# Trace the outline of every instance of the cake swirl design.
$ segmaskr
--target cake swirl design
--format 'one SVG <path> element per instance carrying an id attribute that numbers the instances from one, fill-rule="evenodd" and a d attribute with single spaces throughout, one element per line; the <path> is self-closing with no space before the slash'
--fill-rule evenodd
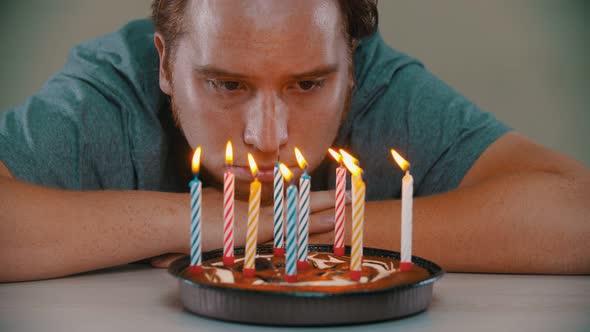
<path id="1" fill-rule="evenodd" d="M 320 253 L 316 252 L 309 254 L 308 258 L 311 269 L 300 275 L 299 281 L 292 283 L 287 283 L 284 279 L 284 261 L 277 261 L 272 254 L 258 255 L 256 259 L 257 272 L 255 278 L 247 278 L 250 285 L 273 285 L 327 287 L 332 286 L 347 286 L 368 283 L 383 279 L 397 272 L 392 260 L 379 260 L 366 257 L 363 262 L 363 275 L 358 282 L 350 280 L 348 273 L 350 260 L 348 257 L 336 257 L 329 253 Z M 245 282 L 240 272 L 244 259 L 243 257 L 236 257 L 235 266 L 226 268 L 221 261 L 217 261 L 205 264 L 202 276 L 205 282 L 213 284 L 233 284 L 237 281 Z"/>

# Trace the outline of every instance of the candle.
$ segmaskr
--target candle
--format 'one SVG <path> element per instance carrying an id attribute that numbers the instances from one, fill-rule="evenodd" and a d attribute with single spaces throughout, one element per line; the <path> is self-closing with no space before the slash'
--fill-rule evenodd
<path id="1" fill-rule="evenodd" d="M 297 270 L 304 270 L 308 268 L 307 254 L 308 248 L 309 223 L 310 213 L 310 196 L 311 178 L 307 172 L 307 162 L 298 148 L 294 149 L 299 167 L 305 171 L 300 178 L 299 189 L 299 203 L 298 212 L 299 216 L 298 231 L 298 246 Z"/>
<path id="2" fill-rule="evenodd" d="M 190 193 L 191 219 L 191 224 L 190 231 L 191 235 L 190 239 L 191 251 L 191 257 L 189 269 L 190 273 L 200 273 L 202 270 L 202 262 L 201 245 L 202 241 L 201 236 L 201 225 L 202 213 L 201 209 L 202 205 L 202 184 L 198 177 L 201 153 L 201 148 L 200 146 L 195 149 L 192 161 L 192 170 L 194 177 L 189 183 Z"/>
<path id="3" fill-rule="evenodd" d="M 356 165 L 355 160 L 349 154 L 342 150 L 340 150 L 344 163 L 352 175 L 352 242 L 350 260 L 350 279 L 354 281 L 359 281 L 362 274 L 363 239 L 365 196 L 366 189 L 362 176 L 362 169 Z"/>
<path id="4" fill-rule="evenodd" d="M 248 159 L 251 172 L 254 178 L 250 185 L 250 192 L 248 206 L 248 221 L 247 228 L 246 249 L 243 270 L 244 277 L 255 277 L 255 259 L 257 243 L 257 237 L 259 216 L 259 212 L 261 196 L 261 184 L 257 177 L 258 168 L 252 155 L 248 152 Z"/>
<path id="5" fill-rule="evenodd" d="M 223 262 L 225 266 L 230 266 L 234 264 L 234 194 L 235 188 L 234 174 L 231 168 L 233 164 L 233 151 L 231 141 L 228 141 L 226 147 L 226 170 L 224 174 L 224 189 L 223 212 L 223 218 L 224 222 L 223 227 Z"/>
<path id="6" fill-rule="evenodd" d="M 413 192 L 413 178 L 409 170 L 410 164 L 393 149 L 391 149 L 391 153 L 394 159 L 399 166 L 406 173 L 402 179 L 402 196 L 401 225 L 401 257 L 399 269 L 403 272 L 412 270 L 413 265 L 412 260 L 412 226 Z"/>
<path id="7" fill-rule="evenodd" d="M 340 165 L 336 170 L 335 214 L 335 227 L 334 250 L 334 254 L 338 256 L 344 255 L 344 234 L 345 212 L 345 201 L 346 179 L 346 169 L 342 162 L 342 156 L 334 150 L 330 148 L 328 150 L 331 155 Z"/>
<path id="8" fill-rule="evenodd" d="M 297 281 L 297 263 L 296 265 L 297 257 L 297 199 L 298 193 L 297 188 L 291 181 L 293 175 L 287 166 L 281 163 L 279 166 L 281 173 L 288 185 L 287 192 L 287 213 L 286 236 L 286 247 L 285 270 L 285 277 L 287 282 L 292 283 Z"/>
<path id="9" fill-rule="evenodd" d="M 277 162 L 274 168 L 274 181 L 273 185 L 274 191 L 274 206 L 273 215 L 274 221 L 273 225 L 274 231 L 274 243 L 273 252 L 274 256 L 279 257 L 283 257 L 285 249 L 284 248 L 283 230 L 284 218 L 284 208 L 283 204 L 284 198 L 284 187 L 283 178 L 282 174 L 280 170 L 279 162 Z"/>

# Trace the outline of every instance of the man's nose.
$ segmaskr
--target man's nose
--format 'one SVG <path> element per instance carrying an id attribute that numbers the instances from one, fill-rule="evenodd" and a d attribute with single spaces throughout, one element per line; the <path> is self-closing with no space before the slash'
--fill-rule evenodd
<path id="1" fill-rule="evenodd" d="M 255 149 L 265 153 L 277 153 L 281 145 L 285 144 L 288 138 L 287 125 L 288 116 L 286 106 L 279 96 L 275 93 L 269 92 L 264 93 L 262 91 L 256 98 L 256 102 L 253 102 L 246 116 L 246 124 L 244 134 L 244 139 L 245 143 L 254 147 Z"/>

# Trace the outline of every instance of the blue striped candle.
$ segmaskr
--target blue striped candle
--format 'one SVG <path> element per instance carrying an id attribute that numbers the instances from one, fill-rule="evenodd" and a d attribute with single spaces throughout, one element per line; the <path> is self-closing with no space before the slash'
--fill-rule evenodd
<path id="1" fill-rule="evenodd" d="M 285 266 L 286 272 L 286 280 L 289 282 L 296 282 L 297 278 L 297 265 L 296 261 L 297 251 L 297 198 L 298 194 L 297 189 L 294 184 L 289 184 L 287 191 L 287 214 L 286 237 L 286 262 Z"/>
<path id="2" fill-rule="evenodd" d="M 284 223 L 284 208 L 283 204 L 284 198 L 284 180 L 280 170 L 278 161 L 274 168 L 274 208 L 273 212 L 274 222 L 274 245 L 273 250 L 274 256 L 279 257 L 284 257 L 284 229 L 283 231 Z"/>
<path id="3" fill-rule="evenodd" d="M 286 247 L 285 270 L 285 278 L 287 282 L 292 283 L 297 281 L 297 205 L 298 193 L 297 188 L 291 181 L 293 175 L 289 168 L 281 162 L 279 165 L 280 171 L 285 181 L 289 184 L 287 190 L 287 208 L 286 239 Z"/>
<path id="4" fill-rule="evenodd" d="M 201 227 L 202 213 L 201 209 L 202 205 L 202 182 L 198 179 L 198 175 L 200 160 L 201 149 L 199 146 L 195 151 L 193 158 L 192 167 L 194 178 L 189 182 L 190 194 L 191 218 L 191 224 L 190 231 L 191 235 L 190 239 L 191 249 L 191 258 L 189 270 L 193 273 L 200 273 L 202 269 L 201 238 Z"/>

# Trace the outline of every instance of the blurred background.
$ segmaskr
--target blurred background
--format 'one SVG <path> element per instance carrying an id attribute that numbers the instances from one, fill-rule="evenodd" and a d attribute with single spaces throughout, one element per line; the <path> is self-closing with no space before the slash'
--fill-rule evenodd
<path id="1" fill-rule="evenodd" d="M 531 139 L 569 155 L 590 167 L 590 19 L 590 0 L 505 0 L 483 1 L 459 0 L 431 1 L 403 1 L 381 0 L 379 4 L 381 31 L 386 41 L 395 48 L 418 58 L 433 72 L 479 105 Z M 48 77 L 64 64 L 68 50 L 77 43 L 115 30 L 129 20 L 149 15 L 150 0 L 101 1 L 81 0 L 21 0 L 0 2 L 0 109 L 19 104 L 36 91 Z"/>

